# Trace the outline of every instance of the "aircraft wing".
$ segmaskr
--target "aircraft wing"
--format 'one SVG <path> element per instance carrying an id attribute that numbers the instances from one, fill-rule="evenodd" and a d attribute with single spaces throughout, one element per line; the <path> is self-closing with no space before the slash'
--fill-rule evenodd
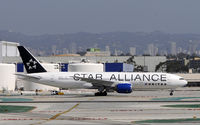
<path id="1" fill-rule="evenodd" d="M 78 77 L 74 77 L 80 79 L 82 81 L 84 81 L 90 83 L 94 86 L 99 87 L 103 86 L 107 87 L 111 87 L 113 83 L 114 84 L 115 83 L 111 81 L 96 79 L 88 78 Z"/>
<path id="2" fill-rule="evenodd" d="M 26 74 L 21 74 L 17 73 L 14 75 L 20 76 L 20 79 L 31 79 L 38 80 L 42 78 L 38 76 L 33 76 Z"/>

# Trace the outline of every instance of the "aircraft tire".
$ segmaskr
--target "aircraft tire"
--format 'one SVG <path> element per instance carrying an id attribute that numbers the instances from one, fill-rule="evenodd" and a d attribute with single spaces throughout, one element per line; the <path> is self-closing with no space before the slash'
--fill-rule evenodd
<path id="1" fill-rule="evenodd" d="M 102 94 L 103 96 L 107 96 L 107 92 L 105 90 Z"/>
<path id="2" fill-rule="evenodd" d="M 94 94 L 96 95 L 94 96 L 100 96 L 100 93 L 98 92 Z"/>
<path id="3" fill-rule="evenodd" d="M 103 92 L 99 92 L 95 93 L 95 96 L 107 96 L 107 92 L 105 91 Z"/>
<path id="4" fill-rule="evenodd" d="M 170 95 L 170 96 L 174 96 L 173 95 L 174 90 L 171 90 Z"/>

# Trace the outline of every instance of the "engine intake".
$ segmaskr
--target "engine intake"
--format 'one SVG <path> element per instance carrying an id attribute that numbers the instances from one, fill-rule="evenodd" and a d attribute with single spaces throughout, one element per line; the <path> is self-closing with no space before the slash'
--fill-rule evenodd
<path id="1" fill-rule="evenodd" d="M 119 83 L 121 84 L 117 84 L 116 87 L 116 91 L 119 93 L 131 93 L 132 91 L 132 85 L 129 83 Z"/>

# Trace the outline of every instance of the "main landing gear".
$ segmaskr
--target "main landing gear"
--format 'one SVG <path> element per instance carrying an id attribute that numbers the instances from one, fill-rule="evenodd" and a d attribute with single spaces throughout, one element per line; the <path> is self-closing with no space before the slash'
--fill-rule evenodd
<path id="1" fill-rule="evenodd" d="M 98 92 L 94 94 L 96 95 L 94 96 L 107 96 L 107 92 L 104 86 L 103 86 L 99 88 L 98 87 Z"/>
<path id="2" fill-rule="evenodd" d="M 171 90 L 170 92 L 170 96 L 174 96 L 173 95 L 174 90 Z"/>
<path id="3" fill-rule="evenodd" d="M 107 96 L 107 92 L 105 91 L 102 92 L 102 91 L 95 93 L 95 96 Z"/>

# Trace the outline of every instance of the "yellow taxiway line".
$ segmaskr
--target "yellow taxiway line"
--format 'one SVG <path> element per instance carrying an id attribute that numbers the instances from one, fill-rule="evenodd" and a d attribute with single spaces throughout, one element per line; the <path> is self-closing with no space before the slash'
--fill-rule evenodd
<path id="1" fill-rule="evenodd" d="M 29 125 L 37 125 L 42 124 L 49 121 L 54 120 L 58 117 L 63 114 L 65 114 L 69 112 L 81 104 L 79 103 L 78 103 L 69 109 L 63 112 L 57 114 L 48 119 L 47 119 L 44 121 L 39 122 L 31 124 Z"/>

